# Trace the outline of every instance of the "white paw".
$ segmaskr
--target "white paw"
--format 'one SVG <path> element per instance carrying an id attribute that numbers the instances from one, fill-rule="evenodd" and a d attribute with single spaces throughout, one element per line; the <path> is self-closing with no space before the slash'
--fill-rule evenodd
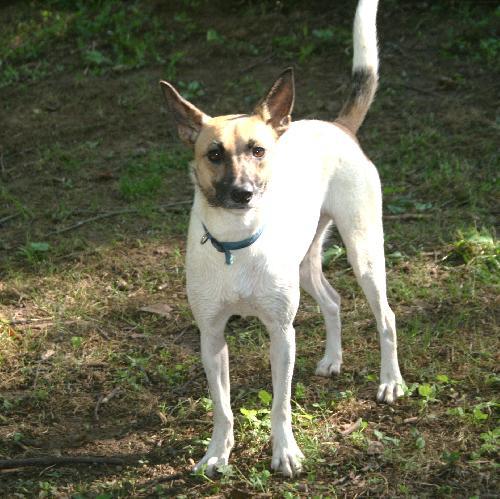
<path id="1" fill-rule="evenodd" d="M 329 377 L 335 374 L 339 374 L 341 369 L 341 359 L 333 359 L 329 357 L 325 356 L 322 360 L 318 362 L 316 369 L 315 374 L 320 376 Z"/>
<path id="2" fill-rule="evenodd" d="M 390 404 L 394 402 L 398 397 L 404 396 L 404 390 L 405 384 L 402 379 L 396 379 L 380 384 L 378 389 L 377 396 L 378 401 Z"/>
<path id="3" fill-rule="evenodd" d="M 196 472 L 204 471 L 205 475 L 212 477 L 217 472 L 217 468 L 228 464 L 229 455 L 221 455 L 223 456 L 212 455 L 208 453 L 193 467 L 193 472 L 198 473 Z"/>
<path id="4" fill-rule="evenodd" d="M 271 468 L 276 471 L 281 472 L 286 477 L 292 477 L 300 474 L 302 467 L 301 461 L 303 460 L 304 456 L 294 441 L 287 445 L 277 444 L 273 446 L 273 455 L 271 464 Z"/>

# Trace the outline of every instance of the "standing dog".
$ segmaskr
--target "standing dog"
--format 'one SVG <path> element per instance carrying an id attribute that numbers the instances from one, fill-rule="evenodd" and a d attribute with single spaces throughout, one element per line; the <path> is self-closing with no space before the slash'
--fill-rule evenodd
<path id="1" fill-rule="evenodd" d="M 289 477 L 300 471 L 303 456 L 294 438 L 291 422 L 291 386 L 295 352 L 294 318 L 299 304 L 300 286 L 318 302 L 326 323 L 326 348 L 315 374 L 325 376 L 339 373 L 342 360 L 341 342 L 340 297 L 322 274 L 322 241 L 329 225 L 335 222 L 345 244 L 349 261 L 375 315 L 381 348 L 381 372 L 377 400 L 390 403 L 403 394 L 403 382 L 398 364 L 395 319 L 387 301 L 383 241 L 381 190 L 377 169 L 364 154 L 355 136 L 373 100 L 378 80 L 378 58 L 376 32 L 377 0 L 359 0 L 354 23 L 354 56 L 351 94 L 335 122 L 308 120 L 290 122 L 294 99 L 294 83 L 292 69 L 284 71 L 251 115 L 230 115 L 211 118 L 187 101 L 167 82 L 161 82 L 165 97 L 175 120 L 180 138 L 194 150 L 195 159 L 191 166 L 195 192 L 188 237 L 186 267 L 188 299 L 201 334 L 201 352 L 214 407 L 214 428 L 208 450 L 194 470 L 205 467 L 208 475 L 227 462 L 234 442 L 229 379 L 228 350 L 224 335 L 225 324 L 231 315 L 258 316 L 269 332 L 273 390 L 273 400 L 271 416 L 273 453 L 271 467 Z"/>

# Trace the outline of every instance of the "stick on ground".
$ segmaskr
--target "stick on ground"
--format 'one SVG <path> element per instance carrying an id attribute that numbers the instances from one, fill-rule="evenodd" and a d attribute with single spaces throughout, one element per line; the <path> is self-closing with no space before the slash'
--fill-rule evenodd
<path id="1" fill-rule="evenodd" d="M 96 404 L 94 411 L 94 416 L 95 420 L 99 421 L 99 410 L 101 405 L 104 404 L 108 403 L 112 398 L 119 394 L 121 390 L 120 387 L 115 387 L 109 394 L 105 396 L 103 395 L 100 396 Z"/>
<path id="2" fill-rule="evenodd" d="M 121 465 L 134 463 L 138 460 L 127 457 L 111 456 L 43 456 L 45 457 L 40 457 L 13 459 L 0 460 L 0 469 L 6 469 L 36 466 L 49 466 L 75 464 L 100 464 Z"/>
<path id="3" fill-rule="evenodd" d="M 125 214 L 138 213 L 140 209 L 136 208 L 126 208 L 128 209 L 116 210 L 107 212 L 99 214 L 89 218 L 79 221 L 74 224 L 64 228 L 58 229 L 47 234 L 46 236 L 57 235 L 76 229 L 86 224 L 103 219 L 113 217 L 118 215 Z M 179 207 L 179 206 L 191 204 L 193 202 L 190 200 L 185 200 L 157 206 L 155 209 L 170 209 Z"/>

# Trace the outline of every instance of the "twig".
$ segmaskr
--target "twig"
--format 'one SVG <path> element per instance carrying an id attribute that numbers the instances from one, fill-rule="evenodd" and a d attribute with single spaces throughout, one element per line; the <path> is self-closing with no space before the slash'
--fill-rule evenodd
<path id="1" fill-rule="evenodd" d="M 70 226 L 60 229 L 51 232 L 47 234 L 47 236 L 58 235 L 78 228 L 86 224 L 102 219 L 111 217 L 122 214 L 133 213 L 137 212 L 137 209 L 128 209 L 124 210 L 119 210 L 100 214 L 80 221 Z"/>
<path id="2" fill-rule="evenodd" d="M 257 66 L 269 62 L 274 56 L 273 52 L 262 59 L 256 61 L 240 70 L 238 74 L 244 74 L 251 70 Z"/>
<path id="3" fill-rule="evenodd" d="M 137 213 L 140 211 L 139 208 L 126 208 L 128 209 L 116 210 L 103 213 L 97 215 L 80 221 L 70 226 L 53 231 L 46 234 L 48 236 L 57 235 L 79 228 L 84 225 L 95 221 L 103 219 L 112 217 L 123 214 Z M 174 208 L 183 205 L 190 204 L 193 202 L 190 200 L 186 200 L 157 206 L 153 209 L 163 209 Z"/>
<path id="4" fill-rule="evenodd" d="M 146 488 L 150 488 L 155 485 L 169 481 L 179 480 L 180 479 L 185 477 L 185 473 L 178 473 L 174 474 L 158 478 L 146 482 L 140 487 L 142 491 Z"/>
<path id="5" fill-rule="evenodd" d="M 49 327 L 56 323 L 56 320 L 52 318 L 44 319 L 38 319 L 26 319 L 7 321 L 7 325 L 12 326 L 24 327 L 25 326 L 30 326 L 35 329 L 41 329 L 45 327 Z M 65 325 L 74 324 L 80 322 L 77 320 L 67 320 L 58 322 L 58 324 Z"/>
<path id="6" fill-rule="evenodd" d="M 99 415 L 98 413 L 101 405 L 107 403 L 121 391 L 120 387 L 115 387 L 109 394 L 105 396 L 101 395 L 98 400 L 95 407 L 94 412 L 94 417 L 97 422 L 99 419 Z"/>
<path id="7" fill-rule="evenodd" d="M 15 319 L 8 321 L 7 321 L 9 325 L 20 325 L 34 323 L 34 322 L 39 323 L 53 322 L 55 318 L 51 317 L 46 317 L 48 318 L 39 318 L 19 319 Z"/>
<path id="8" fill-rule="evenodd" d="M 0 219 L 0 225 L 2 225 L 6 222 L 13 219 L 18 217 L 19 215 L 20 217 L 20 213 L 14 213 L 16 214 L 9 215 L 5 217 Z"/>
<path id="9" fill-rule="evenodd" d="M 200 379 L 200 376 L 201 375 L 197 374 L 191 378 L 184 383 L 180 386 L 172 389 L 172 390 L 175 394 L 182 395 L 187 387 L 193 383 Z M 199 372 L 199 368 L 195 370 Z"/>
<path id="10" fill-rule="evenodd" d="M 405 419 L 404 418 L 403 423 L 408 424 L 410 424 L 418 421 L 419 419 L 419 417 L 409 417 Z"/>
<path id="11" fill-rule="evenodd" d="M 128 464 L 138 460 L 127 457 L 109 456 L 47 456 L 41 457 L 0 460 L 0 469 L 6 469 L 22 467 L 39 466 L 50 466 L 74 464 L 110 464 L 119 465 Z"/>
<path id="12" fill-rule="evenodd" d="M 403 83 L 396 83 L 395 85 L 420 93 L 427 95 L 429 95 L 434 96 L 434 97 L 439 95 L 438 93 L 430 90 L 424 89 L 410 85 Z"/>
<path id="13" fill-rule="evenodd" d="M 181 330 L 181 332 L 173 339 L 172 343 L 175 344 L 179 342 L 187 331 L 191 329 L 191 325 L 189 325 Z"/>
<path id="14" fill-rule="evenodd" d="M 109 341 L 110 338 L 108 334 L 103 330 L 99 327 L 96 327 L 96 330 L 101 337 Z"/>
<path id="15" fill-rule="evenodd" d="M 422 219 L 434 217 L 436 215 L 429 213 L 404 213 L 402 214 L 387 214 L 383 215 L 383 219 L 405 220 Z"/>

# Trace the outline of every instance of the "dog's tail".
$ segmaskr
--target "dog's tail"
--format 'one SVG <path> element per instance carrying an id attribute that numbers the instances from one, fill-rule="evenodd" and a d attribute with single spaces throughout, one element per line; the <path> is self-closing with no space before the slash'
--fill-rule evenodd
<path id="1" fill-rule="evenodd" d="M 336 120 L 337 123 L 345 127 L 354 134 L 358 131 L 374 99 L 378 84 L 378 55 L 377 40 L 376 19 L 378 0 L 359 0 L 355 16 L 353 32 L 353 38 L 354 52 L 350 95 L 344 104 Z"/>

